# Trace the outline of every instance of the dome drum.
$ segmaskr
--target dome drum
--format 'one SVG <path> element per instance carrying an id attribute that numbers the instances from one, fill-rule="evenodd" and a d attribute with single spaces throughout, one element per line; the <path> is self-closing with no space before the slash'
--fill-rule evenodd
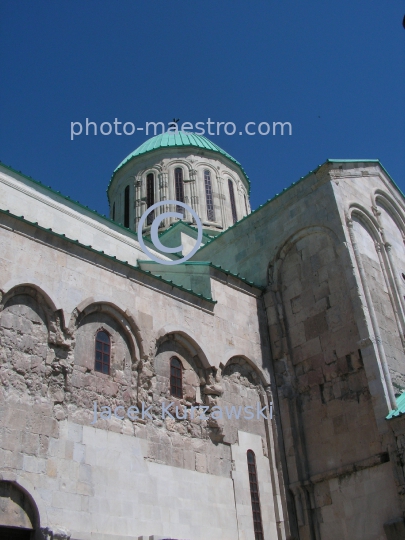
<path id="1" fill-rule="evenodd" d="M 177 200 L 190 206 L 200 218 L 204 229 L 221 232 L 250 213 L 249 196 L 249 180 L 239 163 L 205 137 L 197 136 L 178 139 L 175 134 L 164 134 L 150 139 L 126 158 L 115 170 L 108 189 L 110 204 L 110 218 L 135 231 L 140 219 L 147 209 L 155 203 L 167 200 Z M 167 205 L 163 205 L 151 212 L 145 222 L 144 233 L 148 234 L 154 218 L 165 211 L 177 211 Z M 162 231 L 178 220 L 174 218 L 165 218 L 159 227 Z M 190 213 L 184 212 L 184 221 L 193 225 L 194 221 Z M 156 140 L 153 144 L 154 139 L 160 139 L 160 146 Z"/>

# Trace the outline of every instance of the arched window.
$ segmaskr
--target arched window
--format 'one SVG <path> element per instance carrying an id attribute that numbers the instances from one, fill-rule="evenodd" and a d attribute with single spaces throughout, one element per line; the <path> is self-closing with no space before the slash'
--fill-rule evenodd
<path id="1" fill-rule="evenodd" d="M 129 215 L 130 206 L 129 199 L 129 191 L 130 189 L 128 185 L 125 189 L 124 196 L 124 227 L 130 228 L 129 227 L 130 220 Z"/>
<path id="2" fill-rule="evenodd" d="M 248 211 L 247 200 L 246 196 L 244 193 L 244 197 L 245 207 L 246 215 L 248 215 Z"/>
<path id="3" fill-rule="evenodd" d="M 182 398 L 183 396 L 182 381 L 182 365 L 180 361 L 177 357 L 172 357 L 170 360 L 170 391 L 171 395 L 175 397 Z"/>
<path id="4" fill-rule="evenodd" d="M 210 221 L 215 221 L 215 215 L 213 201 L 212 187 L 210 171 L 208 170 L 204 170 L 204 178 L 206 198 L 207 210 L 207 219 Z"/>
<path id="5" fill-rule="evenodd" d="M 235 200 L 233 183 L 231 179 L 228 179 L 228 184 L 230 197 L 231 207 L 232 213 L 233 223 L 236 223 L 237 219 L 236 206 Z"/>
<path id="6" fill-rule="evenodd" d="M 252 450 L 247 450 L 247 458 L 249 477 L 250 488 L 252 508 L 254 528 L 255 540 L 264 540 L 262 522 L 260 503 L 257 473 L 255 455 Z"/>
<path id="7" fill-rule="evenodd" d="M 183 176 L 183 172 L 182 168 L 176 168 L 175 171 L 175 190 L 176 200 L 182 202 L 184 202 L 184 189 Z M 176 206 L 176 212 L 181 213 L 184 217 L 185 213 L 185 209 L 184 208 L 180 206 Z"/>
<path id="8" fill-rule="evenodd" d="M 112 220 L 115 220 L 115 201 L 113 204 L 112 216 Z"/>
<path id="9" fill-rule="evenodd" d="M 111 349 L 110 336 L 105 331 L 101 330 L 97 332 L 95 346 L 95 371 L 97 371 L 106 374 L 110 374 L 110 367 Z"/>
<path id="10" fill-rule="evenodd" d="M 148 208 L 154 204 L 154 197 L 155 199 L 154 190 L 154 174 L 150 172 L 147 176 L 146 182 L 147 208 Z M 151 225 L 153 221 L 154 217 L 154 211 L 153 211 L 147 215 L 147 225 Z"/>

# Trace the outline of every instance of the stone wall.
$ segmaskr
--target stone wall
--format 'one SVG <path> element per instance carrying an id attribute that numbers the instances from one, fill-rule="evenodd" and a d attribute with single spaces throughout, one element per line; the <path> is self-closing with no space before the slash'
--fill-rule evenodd
<path id="1" fill-rule="evenodd" d="M 220 264 L 266 288 L 261 299 L 259 289 L 219 271 L 208 276 L 215 304 L 156 278 L 2 214 L 0 234 L 0 288 L 2 292 L 0 323 L 1 431 L 0 458 L 6 472 L 2 479 L 28 486 L 36 500 L 43 527 L 51 531 L 70 523 L 78 540 L 90 538 L 101 522 L 106 540 L 141 534 L 160 536 L 162 523 L 172 536 L 191 539 L 226 538 L 253 539 L 246 451 L 253 448 L 257 457 L 266 539 L 321 540 L 397 540 L 404 514 L 403 419 L 385 420 L 404 384 L 404 276 L 405 202 L 378 164 L 327 164 L 200 250 L 194 258 Z M 160 418 L 162 402 L 173 401 L 172 411 L 200 404 L 210 409 L 274 403 L 275 420 Z M 102 407 L 151 405 L 152 420 L 104 418 L 91 427 L 93 402 Z M 113 356 L 111 376 L 93 372 L 94 335 L 102 327 L 112 336 Z M 183 399 L 172 399 L 169 392 L 169 361 L 175 355 L 182 362 L 185 383 Z M 126 506 L 123 499 L 141 494 L 138 509 Z M 178 497 L 188 518 L 169 505 Z M 214 504 L 202 495 L 223 490 Z M 110 238 L 112 254 L 123 243 Z M 81 238 L 94 229 L 93 223 L 88 231 L 84 226 Z M 8 201 L 16 205 L 16 200 L 7 192 Z"/>
<path id="2" fill-rule="evenodd" d="M 362 538 L 385 539 L 384 524 L 404 513 L 404 501 L 398 497 L 396 482 L 399 467 L 389 451 L 393 443 L 385 417 L 395 405 L 394 394 L 402 391 L 404 367 L 404 279 L 401 274 L 405 259 L 404 246 L 405 205 L 402 197 L 379 164 L 325 164 L 254 213 L 246 220 L 200 250 L 195 257 L 200 260 L 208 259 L 233 271 L 248 275 L 260 285 L 267 285 L 265 300 L 280 410 L 279 428 L 288 486 L 287 496 L 292 536 L 299 539 Z M 385 493 L 383 503 L 378 495 L 373 496 L 364 491 L 364 485 L 377 494 Z"/>
<path id="3" fill-rule="evenodd" d="M 0 482 L 0 526 L 14 527 L 18 527 L 26 529 L 34 529 L 36 524 L 36 516 L 28 497 L 21 491 L 17 489 L 13 483 L 5 481 L 6 482 Z"/>
<path id="4" fill-rule="evenodd" d="M 131 264 L 137 264 L 138 259 L 147 259 L 140 246 L 136 236 L 133 232 L 126 229 L 70 199 L 29 178 L 8 169 L 5 165 L 0 165 L 0 209 L 11 212 L 45 228 L 49 228 L 59 234 L 81 242 L 120 260 L 127 261 Z M 160 258 L 166 258 L 153 250 L 153 244 L 146 240 L 147 247 Z"/>
<path id="5" fill-rule="evenodd" d="M 365 274 L 370 291 L 377 320 L 394 390 L 399 394 L 405 390 L 405 368 L 404 339 L 398 312 L 388 279 L 380 247 L 377 243 L 378 251 L 374 240 L 359 217 L 355 217 L 353 221 L 353 229 L 360 251 Z M 396 251 L 401 254 L 400 250 Z"/>
<path id="6" fill-rule="evenodd" d="M 277 281 L 266 295 L 271 337 L 280 402 L 285 450 L 291 490 L 294 496 L 300 538 L 312 538 L 314 534 L 324 538 L 365 538 L 379 540 L 383 538 L 383 522 L 400 511 L 396 497 L 391 465 L 380 465 L 389 459 L 374 416 L 368 379 L 364 367 L 364 357 L 371 353 L 365 348 L 359 348 L 360 337 L 351 304 L 349 288 L 343 268 L 344 258 L 338 254 L 333 238 L 326 233 L 316 232 L 300 239 L 290 247 L 278 269 Z M 385 505 L 378 504 L 370 515 L 370 505 L 377 499 L 368 497 L 364 490 L 366 480 L 373 486 L 373 492 L 386 492 Z M 346 508 L 339 497 L 351 499 L 355 493 L 357 498 Z M 352 509 L 356 508 L 356 520 L 352 519 Z M 363 472 L 353 472 L 361 468 Z"/>
<path id="7" fill-rule="evenodd" d="M 283 521 L 278 474 L 270 471 L 276 462 L 273 444 L 269 438 L 270 422 L 265 421 L 161 419 L 161 403 L 170 400 L 180 407 L 203 404 L 209 408 L 236 403 L 232 396 L 250 394 L 250 401 L 266 399 L 270 382 L 269 350 L 259 331 L 263 316 L 255 289 L 233 279 L 232 287 L 226 283 L 226 276 L 212 282 L 211 287 L 217 302 L 216 306 L 148 275 L 103 258 L 4 215 L 0 237 L 1 266 L 0 363 L 0 452 L 1 474 L 12 475 L 16 486 L 27 485 L 37 504 L 43 536 L 56 535 L 85 540 L 92 538 L 115 539 L 143 535 L 165 535 L 193 540 L 209 538 L 252 538 L 252 525 L 239 525 L 231 474 L 247 475 L 246 448 L 235 461 L 232 448 L 238 446 L 240 436 L 260 450 L 258 454 L 267 540 L 278 538 Z M 99 419 L 93 427 L 93 402 L 102 407 L 152 406 L 152 419 Z M 107 330 L 112 342 L 111 374 L 94 372 L 95 334 L 101 329 Z M 184 368 L 184 399 L 174 400 L 168 391 L 171 355 L 179 356 Z M 246 482 L 237 496 L 248 502 L 250 495 Z"/>

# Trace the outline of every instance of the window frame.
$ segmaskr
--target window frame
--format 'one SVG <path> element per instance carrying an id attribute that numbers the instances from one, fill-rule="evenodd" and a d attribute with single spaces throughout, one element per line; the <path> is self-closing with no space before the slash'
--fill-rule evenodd
<path id="1" fill-rule="evenodd" d="M 209 169 L 204 169 L 203 173 L 204 177 L 204 182 L 206 202 L 207 216 L 207 220 L 211 222 L 215 222 L 215 211 L 214 204 L 212 187 L 211 172 Z"/>
<path id="2" fill-rule="evenodd" d="M 176 398 L 181 399 L 183 398 L 183 365 L 180 359 L 176 356 L 172 356 L 170 359 L 170 376 L 169 380 L 170 388 L 170 395 Z M 181 373 L 173 373 L 173 370 L 177 370 Z M 180 365 L 173 365 L 174 361 Z M 173 393 L 173 388 L 175 389 L 175 393 Z"/>
<path id="3" fill-rule="evenodd" d="M 174 182 L 175 200 L 179 201 L 184 203 L 184 173 L 182 167 L 176 167 L 174 170 Z M 176 205 L 176 211 L 184 216 L 185 216 L 185 210 L 183 206 Z"/>
<path id="4" fill-rule="evenodd" d="M 130 187 L 131 186 L 127 185 L 124 191 L 124 227 L 129 228 L 130 222 Z"/>
<path id="5" fill-rule="evenodd" d="M 95 334 L 94 365 L 94 371 L 106 375 L 111 375 L 111 348 L 112 342 L 110 333 L 103 328 L 99 328 Z M 108 343 L 98 338 L 100 334 L 105 334 L 108 339 Z M 97 359 L 97 353 L 101 353 L 101 359 Z M 99 362 L 101 365 L 101 369 L 97 369 L 97 365 Z M 106 345 L 108 345 L 108 353 L 104 350 Z M 104 366 L 107 366 L 107 371 L 104 370 Z M 107 357 L 107 361 L 103 358 L 106 356 Z M 97 344 L 101 345 L 99 349 Z"/>
<path id="6" fill-rule="evenodd" d="M 261 514 L 260 495 L 259 484 L 257 472 L 256 459 L 255 453 L 250 449 L 246 452 L 247 459 L 249 482 L 252 509 L 253 525 L 255 537 L 255 540 L 264 540 L 262 516 Z M 248 457 L 252 457 L 252 461 L 250 462 Z"/>
<path id="7" fill-rule="evenodd" d="M 238 220 L 237 215 L 236 202 L 234 190 L 233 182 L 230 177 L 229 179 L 228 177 L 228 188 L 230 197 L 231 207 L 232 216 L 233 220 L 233 224 L 235 224 Z"/>
<path id="8" fill-rule="evenodd" d="M 153 172 L 149 172 L 146 177 L 146 203 L 148 208 L 154 204 L 155 200 L 155 176 Z M 147 219 L 147 225 L 151 225 L 154 219 L 155 210 L 148 214 Z"/>

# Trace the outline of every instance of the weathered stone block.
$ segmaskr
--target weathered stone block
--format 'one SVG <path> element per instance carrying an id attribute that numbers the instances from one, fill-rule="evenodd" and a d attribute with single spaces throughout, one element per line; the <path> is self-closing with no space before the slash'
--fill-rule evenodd
<path id="1" fill-rule="evenodd" d="M 324 380 L 323 374 L 321 370 L 318 370 L 314 371 L 310 371 L 307 373 L 308 377 L 308 384 L 310 387 L 322 384 Z"/>
<path id="2" fill-rule="evenodd" d="M 59 425 L 57 421 L 53 418 L 45 417 L 43 417 L 41 422 L 40 433 L 54 438 L 57 438 L 59 434 Z"/>
<path id="3" fill-rule="evenodd" d="M 207 472 L 207 459 L 205 455 L 203 454 L 196 453 L 195 456 L 195 470 L 199 472 L 203 472 L 203 473 Z"/>
<path id="4" fill-rule="evenodd" d="M 40 439 L 38 434 L 32 433 L 26 431 L 21 433 L 21 448 L 23 453 L 31 455 L 37 455 L 39 452 L 39 443 Z"/>
<path id="5" fill-rule="evenodd" d="M 321 347 L 319 337 L 315 337 L 302 345 L 302 350 L 303 358 L 306 359 L 314 356 L 321 352 Z"/>
<path id="6" fill-rule="evenodd" d="M 307 339 L 305 333 L 305 327 L 303 323 L 297 323 L 299 324 L 292 325 L 289 333 L 292 347 L 296 347 L 305 343 L 306 339 Z"/>
<path id="7" fill-rule="evenodd" d="M 343 415 L 335 416 L 333 420 L 334 433 L 337 435 L 343 433 L 347 433 L 348 429 L 346 417 L 343 413 Z"/>
<path id="8" fill-rule="evenodd" d="M 399 517 L 384 524 L 384 531 L 388 540 L 403 540 L 405 537 L 405 523 L 403 517 Z"/>

